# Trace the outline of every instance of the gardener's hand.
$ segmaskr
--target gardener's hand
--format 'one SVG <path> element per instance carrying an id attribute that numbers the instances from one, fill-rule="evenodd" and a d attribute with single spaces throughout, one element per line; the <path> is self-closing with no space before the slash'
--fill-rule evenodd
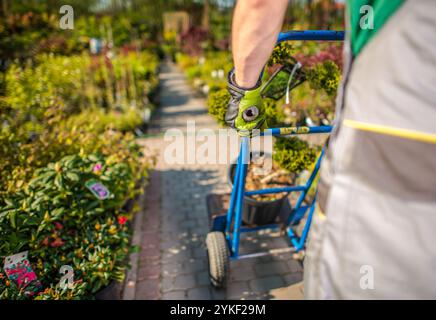
<path id="1" fill-rule="evenodd" d="M 226 123 L 231 127 L 236 129 L 241 136 L 252 136 L 252 131 L 255 129 L 262 129 L 266 128 L 265 117 L 261 94 L 262 83 L 260 79 L 254 88 L 241 88 L 236 84 L 233 69 L 228 76 L 228 90 L 231 96 L 225 118 Z"/>

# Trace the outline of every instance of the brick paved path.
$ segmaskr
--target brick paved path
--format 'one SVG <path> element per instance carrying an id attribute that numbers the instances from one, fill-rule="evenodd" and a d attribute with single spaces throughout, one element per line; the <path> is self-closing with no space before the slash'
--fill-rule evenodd
<path id="1" fill-rule="evenodd" d="M 145 209 L 141 214 L 141 247 L 136 277 L 135 299 L 242 299 L 301 298 L 301 285 L 295 290 L 286 288 L 302 280 L 302 268 L 298 262 L 290 258 L 289 254 L 232 262 L 230 278 L 227 289 L 217 290 L 211 287 L 208 280 L 207 261 L 204 240 L 208 230 L 208 218 L 205 199 L 208 193 L 229 191 L 226 180 L 227 165 L 202 165 L 198 164 L 168 165 L 163 160 L 163 153 L 166 143 L 161 135 L 145 138 L 142 142 L 159 153 L 156 170 L 151 174 L 150 182 L 146 190 Z M 181 72 L 170 64 L 164 64 L 160 75 L 161 83 L 161 106 L 150 133 L 159 133 L 171 128 L 176 128 L 186 132 L 186 121 L 195 120 L 197 129 L 204 128 L 217 129 L 217 123 L 207 113 L 204 100 L 195 96 L 186 82 Z M 241 242 L 241 252 L 252 250 L 286 246 L 286 242 L 277 235 L 261 234 L 245 237 Z"/>

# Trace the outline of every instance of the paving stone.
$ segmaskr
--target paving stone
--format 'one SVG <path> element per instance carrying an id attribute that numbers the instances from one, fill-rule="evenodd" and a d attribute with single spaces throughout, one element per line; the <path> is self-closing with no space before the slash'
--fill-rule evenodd
<path id="1" fill-rule="evenodd" d="M 251 294 L 251 291 L 246 281 L 240 281 L 238 282 L 234 282 L 228 283 L 227 288 L 227 298 L 230 299 L 240 299 Z"/>
<path id="2" fill-rule="evenodd" d="M 199 218 L 199 214 L 198 212 L 191 209 L 190 209 L 188 213 L 187 212 L 187 217 L 190 219 L 197 219 Z M 205 213 L 204 214 L 207 218 L 207 213 Z M 202 216 L 201 214 L 200 217 Z"/>
<path id="3" fill-rule="evenodd" d="M 187 229 L 195 227 L 197 227 L 197 223 L 196 220 L 190 219 L 192 220 L 187 220 L 182 222 L 180 225 L 181 228 Z"/>
<path id="4" fill-rule="evenodd" d="M 166 276 L 169 275 L 174 275 L 181 274 L 183 270 L 183 265 L 180 263 L 176 262 L 173 262 L 169 263 L 163 263 L 161 269 L 162 274 Z"/>
<path id="5" fill-rule="evenodd" d="M 169 291 L 171 292 L 167 292 L 162 295 L 162 300 L 182 300 L 186 299 L 186 295 L 185 291 Z"/>
<path id="6" fill-rule="evenodd" d="M 196 273 L 196 282 L 198 286 L 209 285 L 210 285 L 209 271 L 203 271 L 201 272 Z"/>
<path id="7" fill-rule="evenodd" d="M 299 272 L 295 273 L 293 273 L 285 275 L 283 277 L 286 286 L 293 285 L 302 281 L 303 281 L 303 273 Z"/>
<path id="8" fill-rule="evenodd" d="M 303 272 L 303 267 L 300 261 L 294 260 L 296 259 L 292 259 L 288 261 L 287 260 L 288 272 L 292 273 L 297 272 Z"/>
<path id="9" fill-rule="evenodd" d="M 234 268 L 233 266 L 230 270 L 230 280 L 233 281 L 245 281 L 250 280 L 256 278 L 256 274 L 251 266 L 242 266 L 244 267 L 240 267 Z"/>
<path id="10" fill-rule="evenodd" d="M 165 224 L 161 226 L 161 230 L 165 232 L 178 232 L 180 230 L 180 226 L 175 223 L 172 222 L 172 223 Z"/>
<path id="11" fill-rule="evenodd" d="M 224 289 L 218 289 L 211 287 L 211 295 L 212 299 L 217 300 L 223 300 L 227 299 L 226 290 Z"/>
<path id="12" fill-rule="evenodd" d="M 254 267 L 256 274 L 260 277 L 271 275 L 283 274 L 287 272 L 289 272 L 288 267 L 288 266 L 285 262 L 281 261 L 272 261 L 272 262 L 257 264 Z"/>
<path id="13" fill-rule="evenodd" d="M 205 248 L 205 236 L 197 234 L 189 234 L 189 235 L 186 239 L 191 246 L 192 247 L 194 248 L 203 247 Z"/>
<path id="14" fill-rule="evenodd" d="M 174 280 L 174 288 L 177 289 L 183 289 L 181 290 L 193 288 L 196 286 L 195 275 L 193 274 L 185 274 L 181 275 L 177 275 Z"/>
<path id="15" fill-rule="evenodd" d="M 136 289 L 136 297 L 140 299 L 159 299 L 160 297 L 160 287 L 159 280 L 157 279 L 149 279 L 137 282 Z"/>
<path id="16" fill-rule="evenodd" d="M 280 276 L 276 275 L 277 276 L 273 276 L 255 279 L 249 281 L 250 288 L 254 291 L 257 292 L 265 292 L 274 289 L 282 287 L 285 285 L 284 281 Z"/>
<path id="17" fill-rule="evenodd" d="M 161 269 L 159 264 L 155 265 L 151 264 L 143 264 L 143 265 L 139 267 L 138 272 L 138 277 L 137 277 L 139 281 L 147 279 L 159 279 Z"/>
<path id="18" fill-rule="evenodd" d="M 158 248 L 160 243 L 160 239 L 159 234 L 158 234 L 155 232 L 142 232 L 142 237 L 141 246 L 143 250 L 148 249 L 155 249 L 157 246 Z"/>
<path id="19" fill-rule="evenodd" d="M 163 275 L 161 281 L 161 289 L 163 293 L 164 293 L 175 290 L 174 283 L 175 276 L 173 276 Z"/>
<path id="20" fill-rule="evenodd" d="M 158 248 L 154 248 L 146 249 L 142 248 L 139 254 L 139 258 L 142 262 L 142 260 L 147 261 L 155 261 L 159 262 L 160 258 L 160 253 Z"/>
<path id="21" fill-rule="evenodd" d="M 200 236 L 205 238 L 205 237 L 210 230 L 208 225 L 204 226 L 203 226 L 191 228 L 190 227 L 189 232 L 193 235 L 195 235 Z"/>
<path id="22" fill-rule="evenodd" d="M 173 240 L 172 241 L 162 242 L 160 246 L 160 249 L 164 251 L 165 251 L 169 249 L 174 249 L 180 246 L 181 245 L 179 241 Z"/>
<path id="23" fill-rule="evenodd" d="M 207 266 L 207 263 L 205 258 L 201 259 L 197 258 L 198 259 L 190 259 L 189 261 L 185 261 L 183 264 L 183 270 L 187 272 L 196 272 L 206 270 Z"/>
<path id="24" fill-rule="evenodd" d="M 253 294 L 246 296 L 245 296 L 240 300 L 249 300 L 247 301 L 256 300 L 269 300 L 274 298 L 273 296 L 267 293 L 253 293 Z"/>
<path id="25" fill-rule="evenodd" d="M 197 218 L 196 219 L 198 226 L 208 229 L 209 229 L 209 217 L 207 216 L 207 212 L 203 213 L 205 214 Z"/>
<path id="26" fill-rule="evenodd" d="M 202 259 L 206 259 L 207 257 L 207 252 L 205 247 L 201 246 L 198 247 L 194 248 L 193 249 L 193 257 L 197 259 L 197 258 Z"/>
<path id="27" fill-rule="evenodd" d="M 198 287 L 200 288 L 195 288 L 188 290 L 187 295 L 189 300 L 209 300 L 211 299 L 211 295 L 210 290 L 208 287 Z"/>
<path id="28" fill-rule="evenodd" d="M 191 250 L 184 249 L 186 250 L 180 249 L 175 249 L 173 250 L 169 249 L 164 251 L 161 257 L 162 261 L 162 262 L 167 263 L 167 262 L 174 263 L 186 261 L 190 259 L 192 259 L 192 255 L 190 251 Z"/>

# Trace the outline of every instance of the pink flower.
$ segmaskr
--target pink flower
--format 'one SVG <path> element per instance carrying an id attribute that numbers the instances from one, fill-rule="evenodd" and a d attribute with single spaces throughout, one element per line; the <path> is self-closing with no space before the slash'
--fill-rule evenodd
<path id="1" fill-rule="evenodd" d="M 118 219 L 118 223 L 121 225 L 123 225 L 128 221 L 127 217 L 123 216 L 119 216 Z"/>
<path id="2" fill-rule="evenodd" d="M 64 245 L 65 243 L 61 238 L 57 238 L 49 245 L 52 247 L 60 247 Z"/>
<path id="3" fill-rule="evenodd" d="M 100 163 L 96 164 L 93 168 L 93 172 L 98 172 L 102 169 L 102 165 Z"/>

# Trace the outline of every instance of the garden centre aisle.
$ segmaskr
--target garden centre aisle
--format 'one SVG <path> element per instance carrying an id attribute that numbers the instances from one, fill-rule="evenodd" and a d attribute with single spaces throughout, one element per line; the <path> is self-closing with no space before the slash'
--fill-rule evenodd
<path id="1" fill-rule="evenodd" d="M 158 153 L 158 159 L 155 171 L 151 173 L 150 182 L 146 189 L 146 194 L 142 210 L 138 216 L 141 222 L 140 243 L 141 248 L 138 257 L 138 266 L 132 269 L 135 273 L 130 284 L 132 294 L 127 298 L 144 299 L 240 299 L 301 298 L 301 286 L 288 290 L 290 285 L 300 282 L 302 278 L 302 269 L 299 263 L 291 259 L 289 254 L 232 262 L 230 280 L 226 290 L 216 290 L 211 287 L 208 280 L 207 261 L 204 240 L 209 228 L 205 197 L 212 192 L 228 192 L 229 188 L 226 181 L 227 165 L 213 165 L 187 164 L 181 165 L 169 164 L 164 161 L 163 155 L 165 148 L 170 142 L 164 142 L 163 134 L 169 129 L 176 128 L 186 133 L 187 121 L 195 120 L 196 130 L 203 128 L 218 129 L 216 122 L 207 112 L 204 99 L 195 96 L 181 72 L 173 64 L 167 63 L 162 66 L 160 78 L 161 82 L 160 97 L 161 106 L 153 122 L 150 137 L 144 139 L 140 142 Z M 260 235 L 255 238 L 248 238 L 243 241 L 241 250 L 285 246 L 285 241 L 276 237 L 268 241 Z"/>

